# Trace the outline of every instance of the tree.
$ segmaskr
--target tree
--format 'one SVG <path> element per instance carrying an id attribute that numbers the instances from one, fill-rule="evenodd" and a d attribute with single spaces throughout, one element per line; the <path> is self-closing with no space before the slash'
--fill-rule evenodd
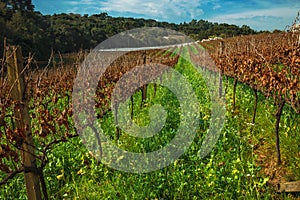
<path id="1" fill-rule="evenodd" d="M 22 13 L 27 12 L 32 12 L 34 11 L 34 7 L 31 1 L 32 0 L 0 0 L 5 3 L 7 8 L 13 10 L 13 12 L 21 11 Z"/>
<path id="2" fill-rule="evenodd" d="M 245 25 L 244 25 L 240 28 L 243 30 L 241 30 L 243 35 L 255 34 L 254 33 L 254 32 L 249 26 Z"/>

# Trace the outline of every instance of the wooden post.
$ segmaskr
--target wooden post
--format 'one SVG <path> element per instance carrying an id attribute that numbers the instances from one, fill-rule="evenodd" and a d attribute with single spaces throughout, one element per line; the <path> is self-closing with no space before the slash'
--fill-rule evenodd
<path id="1" fill-rule="evenodd" d="M 155 83 L 153 84 L 154 90 L 153 98 L 154 97 L 156 97 L 157 89 L 157 84 Z"/>
<path id="2" fill-rule="evenodd" d="M 147 99 L 147 84 L 146 84 L 142 86 L 142 97 L 141 108 Z"/>
<path id="3" fill-rule="evenodd" d="M 223 70 L 219 69 L 219 95 L 220 99 L 222 96 L 222 92 L 223 88 L 222 81 L 223 81 L 222 78 L 222 71 Z M 223 55 L 225 47 L 224 43 L 222 40 L 220 43 L 220 53 L 219 57 Z M 220 60 L 220 64 L 221 62 L 221 58 L 219 58 Z M 221 65 L 220 67 L 222 68 Z"/>
<path id="4" fill-rule="evenodd" d="M 130 99 L 131 101 L 131 118 L 133 121 L 134 111 L 134 103 L 133 94 L 132 94 Z"/>
<path id="5" fill-rule="evenodd" d="M 280 187 L 278 191 L 279 192 L 300 192 L 300 181 L 293 181 L 295 182 L 290 182 L 282 183 L 281 182 Z"/>
<path id="6" fill-rule="evenodd" d="M 144 84 L 146 85 L 143 85 L 141 89 L 142 93 L 142 99 L 140 107 L 142 108 L 147 99 L 147 88 L 148 84 Z M 147 58 L 146 49 L 143 54 L 143 64 L 145 68 L 147 61 Z"/>
<path id="7" fill-rule="evenodd" d="M 223 87 L 222 80 L 223 82 L 222 77 L 222 73 L 220 69 L 219 72 L 219 98 L 222 98 L 223 94 L 222 90 L 223 92 Z"/>
<path id="8" fill-rule="evenodd" d="M 5 69 L 5 58 L 6 44 L 6 38 L 5 36 L 3 44 L 4 48 L 3 56 L 2 58 L 2 62 L 0 68 L 1 66 L 0 77 L 0 84 L 3 84 L 4 83 L 5 73 L 6 75 L 5 71 L 4 67 Z"/>
<path id="9" fill-rule="evenodd" d="M 233 95 L 233 109 L 235 109 L 236 105 L 236 91 L 237 83 L 237 79 L 235 76 L 234 81 Z"/>
<path id="10" fill-rule="evenodd" d="M 281 165 L 281 160 L 280 143 L 279 130 L 280 120 L 284 105 L 285 105 L 285 100 L 282 100 L 279 104 L 279 105 L 276 115 L 276 123 L 275 128 L 276 142 L 277 158 L 277 165 Z"/>
<path id="11" fill-rule="evenodd" d="M 121 131 L 119 127 L 118 114 L 119 105 L 118 103 L 120 102 L 117 102 L 114 106 L 115 117 L 116 127 L 116 132 L 115 139 L 116 143 L 117 143 L 120 137 L 120 135 Z"/>
<path id="12" fill-rule="evenodd" d="M 22 161 L 24 168 L 24 172 L 25 182 L 28 200 L 38 200 L 42 199 L 41 194 L 39 176 L 36 164 L 34 149 L 34 144 L 32 136 L 31 129 L 30 121 L 27 104 L 27 100 L 25 96 L 25 90 L 24 77 L 22 73 L 23 67 L 23 60 L 20 46 L 8 46 L 6 50 L 6 58 L 8 70 L 8 78 L 9 82 L 12 87 L 11 96 L 12 100 L 16 101 L 18 105 L 15 105 L 14 112 L 16 128 L 24 132 L 24 138 L 22 138 L 21 149 L 21 153 Z"/>
<path id="13" fill-rule="evenodd" d="M 254 90 L 253 88 L 255 99 L 254 104 L 254 108 L 252 122 L 253 126 L 255 123 L 256 115 L 257 111 L 258 97 L 258 92 L 256 88 Z"/>

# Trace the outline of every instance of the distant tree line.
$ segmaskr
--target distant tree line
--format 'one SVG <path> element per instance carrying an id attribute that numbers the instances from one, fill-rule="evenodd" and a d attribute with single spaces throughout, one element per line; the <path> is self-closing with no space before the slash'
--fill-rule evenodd
<path id="1" fill-rule="evenodd" d="M 75 52 L 81 49 L 91 49 L 104 40 L 116 34 L 129 29 L 144 27 L 162 27 L 171 29 L 182 32 L 196 40 L 200 40 L 212 36 L 230 37 L 240 35 L 254 34 L 258 33 L 246 25 L 240 27 L 235 25 L 212 23 L 205 20 L 197 20 L 193 19 L 191 22 L 178 24 L 173 23 L 161 22 L 149 19 L 116 17 L 112 17 L 105 13 L 95 14 L 90 16 L 70 13 L 66 14 L 43 15 L 39 12 L 34 11 L 34 6 L 30 0 L 0 0 L 0 46 L 0 55 L 2 55 L 4 38 L 7 38 L 7 43 L 21 45 L 25 56 L 30 52 L 34 54 L 35 58 L 42 60 L 48 58 L 52 50 L 62 52 L 60 53 Z"/>

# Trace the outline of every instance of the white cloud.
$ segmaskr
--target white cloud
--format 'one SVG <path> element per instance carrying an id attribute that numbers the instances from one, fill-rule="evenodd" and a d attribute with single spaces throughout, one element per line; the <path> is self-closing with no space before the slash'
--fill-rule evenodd
<path id="1" fill-rule="evenodd" d="M 222 15 L 215 17 L 215 19 L 231 20 L 232 19 L 244 19 L 256 17 L 287 17 L 296 16 L 298 9 L 296 8 L 274 8 L 270 9 L 263 9 L 251 11 L 242 12 L 230 14 Z"/>
<path id="2" fill-rule="evenodd" d="M 94 0 L 83 0 L 75 1 L 71 0 L 73 1 L 66 1 L 65 3 L 66 7 L 67 5 L 66 10 L 67 8 L 66 12 L 69 13 L 80 13 L 84 14 L 89 13 L 98 9 L 97 4 L 98 3 Z"/>
<path id="3" fill-rule="evenodd" d="M 75 6 L 75 5 L 79 5 L 84 6 L 84 5 L 88 6 L 89 5 L 93 5 L 98 4 L 93 0 L 81 0 L 77 1 L 68 1 L 66 2 L 67 4 Z"/>
<path id="4" fill-rule="evenodd" d="M 247 1 L 227 0 L 77 0 L 67 0 L 64 4 L 67 8 L 67 12 L 79 13 L 83 14 L 86 13 L 93 14 L 103 12 L 107 12 L 112 15 L 114 15 L 150 18 L 162 21 L 176 22 L 191 21 L 191 19 L 206 19 L 215 22 L 241 25 L 246 24 L 257 30 L 262 30 L 284 29 L 285 25 L 291 24 L 297 13 L 300 7 L 298 0 L 275 0 L 271 1 L 251 0 Z"/>
<path id="5" fill-rule="evenodd" d="M 250 26 L 255 29 L 262 30 L 284 29 L 285 27 L 284 26 L 292 23 L 292 21 L 289 21 L 295 18 L 299 9 L 300 8 L 281 7 L 281 8 L 259 9 L 251 11 L 240 12 L 228 14 L 220 15 L 213 17 L 209 19 L 210 21 L 227 23 L 241 25 L 245 24 Z"/>
<path id="6" fill-rule="evenodd" d="M 186 19 L 196 18 L 200 17 L 204 12 L 199 8 L 200 4 L 199 0 L 154 0 L 150 1 L 132 0 L 107 0 L 98 4 L 100 9 L 108 12 L 111 11 L 123 13 L 126 12 L 146 16 L 152 18 L 156 18 L 166 20 L 170 19 L 179 18 L 177 21 L 184 21 L 179 19 L 181 18 Z"/>
<path id="7" fill-rule="evenodd" d="M 216 4 L 213 6 L 213 10 L 216 10 L 222 7 L 221 6 L 220 4 Z"/>

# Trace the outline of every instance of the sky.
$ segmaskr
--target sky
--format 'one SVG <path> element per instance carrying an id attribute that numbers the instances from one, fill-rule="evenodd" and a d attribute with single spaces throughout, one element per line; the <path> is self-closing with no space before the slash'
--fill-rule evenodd
<path id="1" fill-rule="evenodd" d="M 147 0 L 62 0 L 32 0 L 32 2 L 35 6 L 35 10 L 39 11 L 43 14 L 75 13 L 80 14 L 98 14 L 106 11 L 110 16 L 117 17 L 128 17 L 152 19 L 174 23 L 178 23 L 189 22 L 193 19 L 199 20 L 202 19 L 212 22 L 225 23 L 239 25 L 237 26 L 247 25 L 256 30 L 267 30 L 271 31 L 275 29 L 284 30 L 287 25 L 291 25 L 294 21 L 300 8 L 300 0 L 274 0 L 270 1 L 260 0 Z"/>

